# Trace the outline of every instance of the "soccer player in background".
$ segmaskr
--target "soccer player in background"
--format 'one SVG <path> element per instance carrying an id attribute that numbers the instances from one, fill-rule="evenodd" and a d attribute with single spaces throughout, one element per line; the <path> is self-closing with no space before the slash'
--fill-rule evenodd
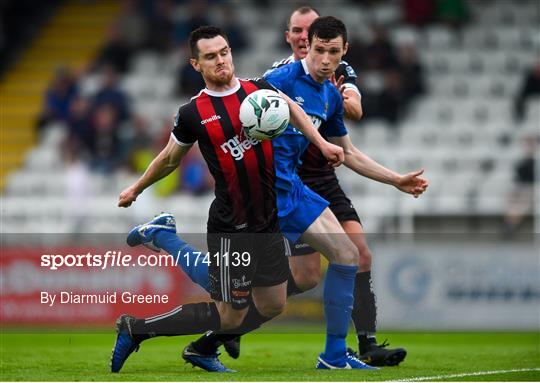
<path id="1" fill-rule="evenodd" d="M 273 150 L 271 141 L 260 142 L 245 136 L 238 114 L 241 102 L 249 94 L 259 89 L 273 89 L 265 80 L 240 80 L 235 77 L 231 51 L 224 33 L 216 27 L 202 27 L 192 32 L 189 39 L 192 66 L 202 74 L 207 87 L 179 109 L 168 144 L 152 162 L 141 178 L 119 195 L 119 207 L 129 207 L 146 188 L 169 174 L 178 167 L 182 159 L 196 141 L 216 182 L 216 197 L 210 209 L 208 224 L 208 246 L 211 256 L 207 272 L 208 281 L 206 287 L 214 301 L 183 305 L 167 313 L 144 319 L 123 315 L 117 321 L 117 337 L 111 360 L 111 372 L 118 372 L 132 352 L 138 350 L 140 343 L 152 337 L 194 334 L 210 330 L 240 329 L 247 333 L 254 322 L 257 326 L 282 312 L 286 299 L 286 283 L 289 273 L 284 241 L 278 227 Z M 343 159 L 342 149 L 324 140 L 300 107 L 284 96 L 289 105 L 292 123 L 323 151 L 330 161 L 338 165 Z M 163 214 L 153 220 L 155 226 L 136 234 L 159 237 L 165 233 L 176 232 L 174 216 Z M 236 252 L 249 252 L 250 264 L 233 267 L 227 261 L 228 253 Z M 236 142 L 243 147 L 243 156 L 234 156 L 227 142 Z M 241 286 L 231 286 L 230 282 L 234 277 L 246 282 Z M 223 372 L 228 370 L 218 365 Z"/>

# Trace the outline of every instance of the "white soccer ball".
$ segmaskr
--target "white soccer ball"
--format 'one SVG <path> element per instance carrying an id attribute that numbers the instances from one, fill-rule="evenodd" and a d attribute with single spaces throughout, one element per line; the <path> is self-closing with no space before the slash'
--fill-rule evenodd
<path id="1" fill-rule="evenodd" d="M 241 105 L 239 114 L 240 120 L 247 135 L 252 138 L 259 140 L 270 140 L 280 135 L 288 126 L 290 117 L 289 108 L 287 102 L 275 91 L 266 89 L 262 89 L 249 94 L 243 101 Z"/>

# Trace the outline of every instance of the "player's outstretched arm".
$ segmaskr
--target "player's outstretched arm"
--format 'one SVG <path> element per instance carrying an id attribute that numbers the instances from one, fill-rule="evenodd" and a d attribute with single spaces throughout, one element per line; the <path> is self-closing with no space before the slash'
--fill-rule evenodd
<path id="1" fill-rule="evenodd" d="M 120 207 L 129 207 L 146 188 L 168 175 L 178 167 L 182 159 L 192 146 L 182 146 L 177 144 L 171 136 L 167 145 L 155 158 L 148 167 L 143 175 L 133 184 L 120 193 L 118 205 Z"/>
<path id="2" fill-rule="evenodd" d="M 347 135 L 340 137 L 331 137 L 330 140 L 344 149 L 345 157 L 344 165 L 359 174 L 366 177 L 377 181 L 395 186 L 401 191 L 412 195 L 416 198 L 424 192 L 428 186 L 428 181 L 420 176 L 425 171 L 422 169 L 402 175 L 384 167 L 363 153 L 354 146 L 349 136 Z"/>
<path id="3" fill-rule="evenodd" d="M 280 95 L 287 101 L 290 111 L 290 123 L 301 131 L 309 141 L 319 148 L 322 153 L 332 166 L 336 167 L 342 164 L 344 159 L 344 154 L 342 148 L 327 141 L 323 138 L 313 124 L 309 116 L 304 111 L 304 110 L 295 103 L 284 93 L 280 92 Z"/>

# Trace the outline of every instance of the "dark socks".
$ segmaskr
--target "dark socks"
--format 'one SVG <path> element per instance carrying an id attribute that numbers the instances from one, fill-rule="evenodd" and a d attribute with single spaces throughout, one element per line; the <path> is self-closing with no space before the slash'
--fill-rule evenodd
<path id="1" fill-rule="evenodd" d="M 214 302 L 202 302 L 204 303 L 186 304 L 178 307 L 166 313 L 144 319 L 137 319 L 133 324 L 132 331 L 133 339 L 139 342 L 152 337 L 161 336 L 171 336 L 195 334 L 210 330 L 216 330 L 220 328 L 220 315 Z"/>
<path id="2" fill-rule="evenodd" d="M 234 330 L 215 332 L 213 331 L 209 331 L 204 335 L 194 342 L 192 344 L 196 351 L 204 355 L 208 355 L 215 354 L 220 345 L 226 342 L 234 339 L 258 328 L 264 323 L 271 319 L 260 314 L 252 302 L 241 326 Z"/>
<path id="3" fill-rule="evenodd" d="M 371 271 L 356 273 L 354 289 L 354 304 L 352 314 L 352 319 L 357 333 L 374 333 L 376 330 L 376 307 L 375 296 L 371 284 Z"/>
<path id="4" fill-rule="evenodd" d="M 365 353 L 370 345 L 376 343 L 375 335 L 376 327 L 376 302 L 374 293 L 372 288 L 371 277 L 371 271 L 361 272 L 356 274 L 354 292 L 355 299 L 352 314 L 352 319 L 358 336 L 359 350 L 361 354 Z"/>
<path id="5" fill-rule="evenodd" d="M 359 351 L 360 355 L 364 354 L 365 353 L 369 350 L 369 346 L 376 344 L 376 339 L 374 334 L 372 333 L 359 333 L 358 336 Z"/>

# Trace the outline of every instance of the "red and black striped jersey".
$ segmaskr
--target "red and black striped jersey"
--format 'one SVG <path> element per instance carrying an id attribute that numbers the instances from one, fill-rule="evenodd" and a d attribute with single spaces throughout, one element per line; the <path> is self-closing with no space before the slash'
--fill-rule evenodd
<path id="1" fill-rule="evenodd" d="M 175 120 L 172 136 L 179 145 L 191 145 L 197 141 L 202 154 L 215 181 L 215 199 L 210 208 L 208 223 L 209 231 L 227 232 L 244 231 L 262 232 L 277 225 L 277 211 L 275 186 L 275 176 L 272 141 L 259 141 L 246 136 L 239 119 L 239 111 L 241 103 L 247 95 L 259 89 L 276 89 L 262 79 L 252 80 L 238 80 L 237 86 L 225 92 L 216 92 L 204 89 L 188 103 L 181 106 Z"/>

